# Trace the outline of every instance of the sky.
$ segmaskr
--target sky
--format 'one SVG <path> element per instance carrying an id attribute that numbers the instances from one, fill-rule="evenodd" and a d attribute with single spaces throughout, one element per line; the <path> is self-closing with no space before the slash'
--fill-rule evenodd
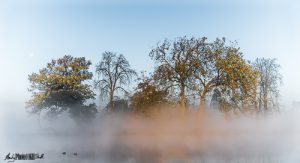
<path id="1" fill-rule="evenodd" d="M 276 58 L 281 67 L 280 71 L 283 76 L 283 84 L 280 88 L 282 103 L 288 105 L 300 100 L 300 72 L 300 54 L 300 43 L 298 39 L 300 35 L 300 1 L 294 0 L 254 0 L 250 1 L 240 0 L 186 0 L 182 1 L 176 0 L 115 0 L 99 1 L 88 0 L 82 1 L 64 0 L 30 0 L 24 1 L 18 0 L 0 1 L 0 102 L 26 101 L 30 96 L 29 89 L 28 74 L 35 72 L 44 67 L 51 59 L 55 59 L 67 54 L 85 57 L 93 62 L 92 71 L 95 65 L 101 58 L 101 54 L 105 51 L 111 51 L 124 54 L 134 69 L 138 71 L 152 71 L 154 64 L 150 59 L 149 52 L 158 42 L 167 38 L 172 39 L 182 36 L 208 37 L 209 40 L 213 40 L 217 37 L 225 37 L 229 40 L 237 40 L 246 59 L 253 60 L 258 57 Z"/>

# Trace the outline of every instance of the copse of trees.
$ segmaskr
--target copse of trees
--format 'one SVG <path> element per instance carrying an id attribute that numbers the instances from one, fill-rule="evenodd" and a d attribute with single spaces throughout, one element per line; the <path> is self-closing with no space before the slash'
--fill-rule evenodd
<path id="1" fill-rule="evenodd" d="M 227 43 L 225 38 L 219 39 L 209 42 L 206 37 L 198 38 L 180 37 L 174 40 L 165 40 L 152 49 L 149 54 L 150 58 L 155 62 L 155 68 L 153 73 L 149 76 L 142 75 L 139 79 L 137 85 L 132 93 L 129 101 L 123 98 L 116 98 L 130 94 L 129 87 L 132 82 L 137 76 L 136 71 L 132 69 L 124 55 L 111 52 L 104 52 L 101 59 L 96 66 L 97 79 L 94 79 L 94 86 L 100 94 L 101 99 L 108 99 L 106 107 L 108 112 L 117 111 L 118 109 L 135 112 L 144 113 L 153 108 L 168 104 L 178 104 L 182 109 L 187 110 L 192 102 L 199 105 L 198 111 L 202 112 L 207 109 L 217 109 L 222 112 L 236 111 L 242 113 L 252 112 L 261 113 L 265 113 L 279 109 L 278 96 L 279 98 L 279 86 L 281 82 L 281 76 L 279 72 L 279 64 L 277 64 L 275 59 L 258 58 L 253 62 L 244 59 L 243 55 L 236 43 L 231 42 Z M 71 115 L 75 118 L 81 117 L 94 117 L 97 112 L 95 103 L 87 105 L 88 101 L 94 99 L 95 93 L 91 90 L 92 86 L 85 82 L 93 79 L 93 73 L 89 71 L 91 62 L 82 57 L 65 56 L 57 60 L 53 60 L 37 73 L 29 74 L 29 80 L 31 84 L 32 99 L 26 103 L 33 113 L 38 113 L 45 109 L 51 115 L 57 115 L 68 110 Z M 209 108 L 205 107 L 210 104 Z"/>
<path id="2" fill-rule="evenodd" d="M 228 110 L 228 105 L 232 108 L 241 108 L 249 105 L 255 100 L 251 100 L 254 98 L 256 87 L 256 80 L 258 73 L 255 69 L 251 67 L 251 64 L 244 59 L 238 47 L 226 44 L 225 38 L 221 39 L 217 39 L 211 43 L 207 41 L 207 38 L 193 38 L 182 37 L 172 41 L 166 40 L 151 51 L 149 56 L 156 62 L 157 66 L 154 73 L 155 80 L 156 80 L 167 89 L 178 89 L 179 95 L 179 100 L 182 108 L 187 108 L 188 100 L 187 93 L 190 92 L 195 94 L 200 98 L 199 106 L 199 110 L 203 112 L 206 98 L 214 89 L 218 89 L 222 96 L 222 101 L 227 104 L 225 108 L 219 109 L 224 110 Z"/>

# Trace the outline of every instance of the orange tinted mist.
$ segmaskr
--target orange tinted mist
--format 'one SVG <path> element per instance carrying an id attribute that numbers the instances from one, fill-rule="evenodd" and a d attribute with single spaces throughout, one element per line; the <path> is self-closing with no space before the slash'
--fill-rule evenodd
<path id="1" fill-rule="evenodd" d="M 245 138 L 247 142 L 249 138 L 247 135 L 255 134 L 257 129 L 254 124 L 247 125 L 246 123 L 244 127 L 241 127 L 242 120 L 229 120 L 219 113 L 214 114 L 206 113 L 179 112 L 168 109 L 168 111 L 158 112 L 147 115 L 149 116 L 133 115 L 127 115 L 121 118 L 121 127 L 111 135 L 118 146 L 122 146 L 126 148 L 126 153 L 129 158 L 148 160 L 162 161 L 163 162 L 167 160 L 193 160 L 193 158 L 220 157 L 224 158 L 231 157 L 240 152 L 239 157 L 243 154 L 244 149 L 239 150 L 237 146 Z M 111 120 L 117 118 L 119 116 L 112 116 Z M 118 148 L 117 147 L 115 153 L 119 153 Z M 252 123 L 257 123 L 253 119 Z"/>

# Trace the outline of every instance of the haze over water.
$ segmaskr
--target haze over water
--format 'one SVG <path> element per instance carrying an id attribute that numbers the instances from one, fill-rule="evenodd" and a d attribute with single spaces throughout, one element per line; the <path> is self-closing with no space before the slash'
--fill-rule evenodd
<path id="1" fill-rule="evenodd" d="M 8 152 L 15 153 L 27 153 L 31 152 L 40 153 L 45 153 L 45 159 L 33 161 L 37 162 L 130 162 L 184 162 L 188 161 L 195 162 L 203 161 L 210 162 L 284 162 L 295 163 L 300 161 L 299 153 L 300 151 L 299 141 L 300 131 L 298 117 L 300 113 L 295 111 L 286 112 L 282 114 L 259 118 L 241 117 L 233 119 L 224 119 L 224 115 L 216 113 L 206 113 L 204 117 L 196 113 L 188 113 L 184 114 L 173 112 L 166 114 L 154 115 L 150 118 L 143 118 L 131 115 L 111 115 L 99 117 L 92 123 L 85 126 L 78 127 L 72 120 L 64 116 L 62 116 L 54 121 L 42 120 L 39 122 L 37 116 L 21 115 L 16 115 L 17 108 L 10 107 L 10 112 L 5 117 L 1 117 L 2 130 L 1 139 L 1 157 L 4 157 Z M 61 152 L 67 152 L 67 155 L 62 155 Z M 78 157 L 72 154 L 78 152 Z M 2 111 L 0 115 L 4 115 Z"/>
<path id="2" fill-rule="evenodd" d="M 251 1 L 231 0 L 227 1 L 219 0 L 188 0 L 184 1 L 172 0 L 147 0 L 143 1 L 133 0 L 112 0 L 108 1 L 80 0 L 75 2 L 68 0 L 48 0 L 44 1 L 32 0 L 24 1 L 16 0 L 0 1 L 0 139 L 0 163 L 7 153 L 45 153 L 45 159 L 33 161 L 42 163 L 117 162 L 213 162 L 238 162 L 242 163 L 257 162 L 267 162 L 300 163 L 300 113 L 299 109 L 300 93 L 300 77 L 298 73 L 300 56 L 299 40 L 300 36 L 300 0 L 255 0 Z M 30 97 L 28 75 L 44 67 L 51 59 L 55 59 L 67 54 L 78 57 L 83 56 L 92 61 L 91 72 L 95 73 L 95 64 L 100 60 L 102 52 L 109 50 L 124 54 L 134 69 L 139 70 L 153 71 L 154 65 L 149 57 L 149 53 L 154 46 L 165 39 L 173 39 L 182 36 L 207 37 L 210 41 L 220 36 L 232 41 L 237 40 L 246 59 L 253 60 L 258 57 L 276 58 L 281 67 L 280 72 L 283 76 L 283 85 L 279 87 L 281 94 L 280 98 L 281 106 L 280 112 L 269 116 L 256 118 L 252 116 L 244 116 L 229 118 L 213 111 L 205 113 L 205 116 L 192 113 L 183 114 L 175 113 L 156 115 L 150 118 L 142 118 L 131 115 L 111 115 L 105 116 L 98 114 L 96 119 L 89 125 L 78 125 L 65 114 L 53 120 L 28 114 L 25 108 L 25 103 Z M 74 152 L 78 152 L 78 156 L 73 156 Z M 61 152 L 68 152 L 62 156 Z M 95 103 L 100 103 L 98 98 Z"/>

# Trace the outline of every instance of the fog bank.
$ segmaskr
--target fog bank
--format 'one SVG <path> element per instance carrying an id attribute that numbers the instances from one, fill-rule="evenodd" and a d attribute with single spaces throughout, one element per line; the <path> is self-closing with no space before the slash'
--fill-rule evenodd
<path id="1" fill-rule="evenodd" d="M 300 129 L 298 117 L 300 116 L 300 112 L 294 110 L 286 113 L 259 118 L 242 117 L 231 119 L 217 113 L 208 113 L 201 115 L 194 113 L 188 113 L 164 112 L 147 117 L 142 117 L 134 115 L 100 115 L 90 124 L 78 126 L 70 119 L 67 116 L 63 115 L 55 120 L 48 120 L 44 118 L 38 119 L 38 117 L 27 114 L 21 106 L 6 104 L 2 104 L 0 112 L 1 125 L 0 144 L 0 157 L 4 157 L 8 152 L 15 153 L 27 153 L 31 152 L 40 153 L 45 153 L 45 159 L 32 162 L 40 162 L 50 163 L 59 162 L 81 162 L 181 162 L 199 162 L 203 161 L 210 162 L 287 162 L 293 163 L 300 162 Z M 72 154 L 77 151 L 78 157 Z M 68 152 L 63 156 L 61 152 Z"/>

